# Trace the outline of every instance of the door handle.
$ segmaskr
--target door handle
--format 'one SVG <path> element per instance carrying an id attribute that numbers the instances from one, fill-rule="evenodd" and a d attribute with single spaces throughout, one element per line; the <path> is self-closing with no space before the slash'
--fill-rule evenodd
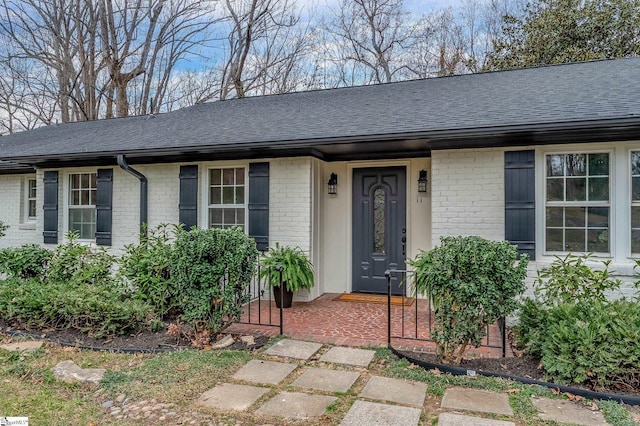
<path id="1" fill-rule="evenodd" d="M 402 255 L 405 256 L 406 254 L 406 237 L 404 234 L 401 239 L 402 243 Z"/>

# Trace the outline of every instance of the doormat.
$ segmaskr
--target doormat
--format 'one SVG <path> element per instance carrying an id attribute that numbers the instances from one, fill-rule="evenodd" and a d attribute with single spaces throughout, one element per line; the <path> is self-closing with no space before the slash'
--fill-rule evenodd
<path id="1" fill-rule="evenodd" d="M 341 295 L 334 300 L 340 301 L 360 303 L 387 304 L 388 299 L 387 295 L 374 294 L 352 293 L 346 293 Z M 402 305 L 404 300 L 404 306 L 410 306 L 414 303 L 414 298 L 410 298 L 399 296 L 391 296 L 391 305 Z"/>

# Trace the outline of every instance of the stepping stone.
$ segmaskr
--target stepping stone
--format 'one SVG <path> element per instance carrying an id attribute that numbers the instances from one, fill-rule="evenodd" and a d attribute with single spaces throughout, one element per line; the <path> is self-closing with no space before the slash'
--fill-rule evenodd
<path id="1" fill-rule="evenodd" d="M 569 423 L 588 426 L 595 426 L 608 425 L 600 411 L 593 411 L 588 408 L 572 402 L 563 400 L 546 398 L 541 398 L 533 397 L 532 401 L 534 405 L 539 411 L 539 417 L 544 420 L 549 420 L 561 423 Z"/>
<path id="2" fill-rule="evenodd" d="M 422 407 L 426 394 L 427 385 L 424 383 L 415 382 L 376 376 L 372 376 L 360 394 L 360 397 L 391 402 L 419 407 Z"/>
<path id="3" fill-rule="evenodd" d="M 291 418 L 303 419 L 322 416 L 325 413 L 328 406 L 337 400 L 337 397 L 290 392 L 281 392 L 263 405 L 256 411 L 257 414 L 268 415 Z"/>
<path id="4" fill-rule="evenodd" d="M 286 378 L 298 365 L 285 363 L 260 360 L 251 360 L 233 375 L 233 379 L 256 383 L 276 385 Z"/>
<path id="5" fill-rule="evenodd" d="M 320 361 L 364 367 L 367 367 L 372 360 L 375 354 L 374 350 L 367 350 L 354 348 L 340 347 L 333 347 L 323 355 L 320 357 Z"/>
<path id="6" fill-rule="evenodd" d="M 516 426 L 513 422 L 490 419 L 468 416 L 450 413 L 442 413 L 439 415 L 438 426 L 466 426 L 470 425 L 479 426 Z"/>
<path id="7" fill-rule="evenodd" d="M 288 339 L 284 339 L 277 342 L 263 353 L 267 355 L 292 358 L 296 359 L 307 360 L 320 349 L 323 345 L 316 343 Z"/>
<path id="8" fill-rule="evenodd" d="M 348 391 L 361 374 L 356 372 L 332 370 L 319 368 L 311 368 L 306 371 L 297 379 L 293 382 L 293 386 L 330 392 L 344 392 Z"/>
<path id="9" fill-rule="evenodd" d="M 352 406 L 340 424 L 346 426 L 367 426 L 371 425 L 382 426 L 416 426 L 419 422 L 421 413 L 420 409 L 408 407 L 390 405 L 357 400 Z"/>
<path id="10" fill-rule="evenodd" d="M 464 410 L 473 411 L 503 415 L 512 416 L 513 412 L 508 400 L 508 395 L 500 393 L 476 389 L 460 388 L 448 388 L 442 398 L 441 407 L 456 410 Z"/>
<path id="11" fill-rule="evenodd" d="M 85 369 L 81 368 L 71 360 L 60 361 L 52 370 L 54 377 L 58 380 L 71 383 L 76 382 L 87 383 L 95 385 L 99 384 L 103 377 L 106 369 Z"/>
<path id="12" fill-rule="evenodd" d="M 197 405 L 224 410 L 228 410 L 243 411 L 247 409 L 257 400 L 262 396 L 269 391 L 269 389 L 251 386 L 232 384 L 221 384 L 203 393 L 196 403 Z"/>
<path id="13" fill-rule="evenodd" d="M 7 344 L 0 345 L 0 349 L 11 351 L 30 352 L 35 351 L 43 346 L 43 341 L 21 341 Z"/>

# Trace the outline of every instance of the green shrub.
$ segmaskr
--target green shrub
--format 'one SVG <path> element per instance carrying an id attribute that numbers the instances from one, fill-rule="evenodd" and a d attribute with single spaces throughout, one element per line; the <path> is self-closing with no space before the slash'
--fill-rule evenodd
<path id="1" fill-rule="evenodd" d="M 182 311 L 182 319 L 198 328 L 204 328 L 213 333 L 219 332 L 231 321 L 239 319 L 243 305 L 249 299 L 245 292 L 253 276 L 257 263 L 258 254 L 254 240 L 246 236 L 241 228 L 205 230 L 195 228 L 190 231 L 180 231 L 175 241 L 171 259 L 170 273 L 176 294 L 176 304 Z"/>
<path id="2" fill-rule="evenodd" d="M 603 268 L 599 269 L 594 269 L 587 264 L 591 255 L 590 254 L 579 256 L 568 254 L 564 257 L 555 256 L 556 260 L 547 268 L 538 271 L 538 278 L 535 284 L 535 296 L 546 304 L 550 304 L 607 301 L 605 292 L 619 290 L 622 281 L 613 278 L 609 269 L 610 260 L 602 262 Z"/>
<path id="3" fill-rule="evenodd" d="M 152 322 L 154 317 L 152 308 L 144 302 L 125 297 L 111 286 L 106 284 L 88 285 L 79 285 L 70 281 L 52 282 L 45 284 L 37 280 L 25 280 L 10 279 L 0 282 L 0 317 L 9 322 L 16 321 L 23 325 L 40 329 L 47 328 L 73 328 L 97 337 L 137 332 Z"/>
<path id="4" fill-rule="evenodd" d="M 7 248 L 0 250 L 0 273 L 4 273 L 8 276 L 23 279 L 29 279 L 43 276 L 52 253 L 51 251 L 47 249 L 34 244 L 24 245 L 18 248 Z"/>
<path id="5" fill-rule="evenodd" d="M 287 289 L 293 293 L 302 289 L 311 289 L 314 285 L 314 273 L 313 266 L 308 257 L 299 247 L 281 246 L 277 243 L 274 248 L 272 246 L 262 258 L 263 265 L 269 266 L 261 270 L 261 278 L 267 277 L 267 283 L 271 286 L 280 286 L 280 272 L 274 266 L 282 266 L 282 279 Z"/>
<path id="6" fill-rule="evenodd" d="M 54 250 L 47 269 L 47 280 L 50 282 L 69 282 L 77 284 L 100 284 L 112 282 L 111 268 L 114 263 L 115 258 L 107 252 L 103 246 L 98 248 L 77 242 L 78 234 L 70 231 L 67 235 L 67 242 L 59 245 Z"/>
<path id="7" fill-rule="evenodd" d="M 459 363 L 466 349 L 471 345 L 478 347 L 486 334 L 487 326 L 496 322 L 499 318 L 509 315 L 519 306 L 515 298 L 525 290 L 524 282 L 528 260 L 526 254 L 519 257 L 516 247 L 505 241 L 497 242 L 473 236 L 469 237 L 441 237 L 441 245 L 428 252 L 422 250 L 415 260 L 408 262 L 416 270 L 416 289 L 432 298 L 436 324 L 430 336 L 437 345 L 438 354 L 445 362 Z"/>
<path id="8" fill-rule="evenodd" d="M 141 235 L 139 244 L 131 244 L 124 247 L 125 252 L 120 261 L 119 274 L 133 285 L 135 295 L 153 306 L 156 312 L 163 316 L 173 307 L 173 291 L 170 279 L 170 265 L 173 246 L 170 241 L 177 233 L 179 229 L 170 230 L 168 224 L 161 224 L 155 229 L 149 231 L 147 236 Z"/>
<path id="9" fill-rule="evenodd" d="M 544 327 L 540 327 L 541 353 L 541 362 L 547 375 L 558 382 L 588 383 L 596 387 L 609 385 L 614 382 L 623 383 L 637 383 L 640 378 L 640 304 L 623 300 L 608 303 L 600 301 L 572 304 L 566 303 L 555 306 L 547 311 L 548 319 Z"/>

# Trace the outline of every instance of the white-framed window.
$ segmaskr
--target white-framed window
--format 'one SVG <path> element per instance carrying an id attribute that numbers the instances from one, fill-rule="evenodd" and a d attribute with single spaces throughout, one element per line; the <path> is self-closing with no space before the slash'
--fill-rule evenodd
<path id="1" fill-rule="evenodd" d="M 591 252 L 605 254 L 611 253 L 611 178 L 610 155 L 607 151 L 593 153 L 562 153 L 545 155 L 545 251 L 550 252 Z"/>
<path id="2" fill-rule="evenodd" d="M 68 230 L 78 232 L 79 238 L 88 240 L 95 239 L 96 225 L 96 210 L 95 206 L 96 198 L 96 173 L 71 173 L 69 177 L 68 222 Z"/>
<path id="3" fill-rule="evenodd" d="M 236 226 L 246 229 L 247 210 L 246 171 L 246 167 L 219 167 L 208 169 L 208 226 L 211 228 L 228 228 Z"/>
<path id="4" fill-rule="evenodd" d="M 36 206 L 36 194 L 37 182 L 35 178 L 27 178 L 24 183 L 24 209 L 23 218 L 24 222 L 32 222 L 36 220 L 37 211 Z"/>
<path id="5" fill-rule="evenodd" d="M 636 255 L 640 254 L 640 151 L 631 151 L 630 156 L 630 171 L 631 189 L 630 193 L 631 215 L 631 229 L 630 233 L 631 243 L 631 254 Z"/>

